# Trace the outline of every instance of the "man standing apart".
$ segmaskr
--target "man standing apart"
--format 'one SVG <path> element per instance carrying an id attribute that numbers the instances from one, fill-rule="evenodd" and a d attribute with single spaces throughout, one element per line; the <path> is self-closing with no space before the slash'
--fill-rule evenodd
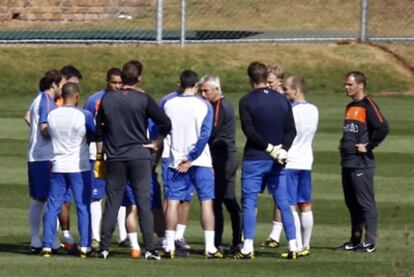
<path id="1" fill-rule="evenodd" d="M 236 145 L 235 122 L 235 116 L 233 107 L 230 101 L 225 98 L 222 93 L 219 76 L 207 75 L 201 78 L 199 86 L 202 96 L 212 104 L 213 108 L 214 116 L 212 133 L 209 140 L 209 144 L 212 157 L 215 181 L 215 197 L 214 201 L 215 229 L 215 247 L 222 247 L 222 242 L 224 223 L 222 205 L 224 204 L 230 214 L 232 225 L 232 244 L 230 248 L 231 254 L 238 249 L 241 243 L 241 209 L 236 199 L 235 188 L 235 180 L 238 163 L 238 159 Z"/>
<path id="2" fill-rule="evenodd" d="M 351 97 L 353 101 L 346 106 L 343 134 L 339 147 L 341 155 L 342 176 L 342 180 L 345 202 L 349 210 L 351 218 L 351 240 L 343 245 L 343 250 L 353 250 L 357 252 L 367 253 L 374 252 L 377 232 L 377 214 L 374 193 L 374 187 L 373 180 L 375 164 L 374 156 L 372 150 L 380 144 L 385 138 L 389 131 L 388 125 L 380 110 L 373 100 L 365 93 L 367 82 L 365 75 L 361 72 L 357 71 L 352 71 L 347 74 L 345 78 L 345 89 L 347 96 Z M 363 232 L 365 232 L 364 242 L 361 244 Z"/>
<path id="3" fill-rule="evenodd" d="M 212 127 L 213 115 L 211 105 L 200 97 L 195 95 L 197 91 L 198 76 L 193 70 L 184 70 L 180 76 L 180 84 L 182 93 L 166 101 L 163 107 L 165 112 L 171 120 L 172 128 L 170 139 L 170 154 L 166 190 L 167 205 L 166 210 L 166 237 L 167 243 L 165 257 L 174 258 L 175 250 L 175 235 L 178 218 L 178 206 L 181 200 L 184 200 L 190 186 L 194 185 L 197 190 L 199 196 L 201 208 L 201 223 L 204 231 L 205 243 L 205 256 L 208 258 L 223 258 L 223 253 L 214 246 L 214 215 L 213 210 L 214 188 L 214 180 L 211 157 L 208 145 L 208 142 Z"/>
<path id="4" fill-rule="evenodd" d="M 101 239 L 99 256 L 104 259 L 108 258 L 110 240 L 115 227 L 118 211 L 123 199 L 127 178 L 130 182 L 138 207 L 140 225 L 143 235 L 146 259 L 160 259 L 158 253 L 154 250 L 153 235 L 154 224 L 151 209 L 151 179 L 152 157 L 149 147 L 161 145 L 163 138 L 170 132 L 171 124 L 169 119 L 154 100 L 137 86 L 140 81 L 143 67 L 139 61 L 130 61 L 122 67 L 122 77 L 123 88 L 104 95 L 96 120 L 97 124 L 97 161 L 103 161 L 103 145 L 107 159 L 106 164 L 107 174 L 106 201 L 102 221 Z M 149 117 L 159 126 L 159 136 L 154 143 L 149 144 L 147 133 Z"/>
<path id="5" fill-rule="evenodd" d="M 259 62 L 252 62 L 249 66 L 247 71 L 253 91 L 241 98 L 239 104 L 239 109 L 242 129 L 247 138 L 244 150 L 241 179 L 242 190 L 243 223 L 244 239 L 243 248 L 233 254 L 233 259 L 254 259 L 254 240 L 256 221 L 257 196 L 261 192 L 263 181 L 267 184 L 281 212 L 283 225 L 286 231 L 289 248 L 288 258 L 296 260 L 296 249 L 295 228 L 292 212 L 289 205 L 284 165 L 287 158 L 287 154 L 296 134 L 293 116 L 290 104 L 284 96 L 268 88 L 266 83 L 267 69 L 265 65 Z"/>
<path id="6" fill-rule="evenodd" d="M 80 257 L 86 257 L 90 252 L 90 216 L 91 182 L 87 136 L 94 136 L 95 126 L 92 115 L 87 111 L 76 108 L 80 97 L 80 92 L 77 84 L 68 82 L 64 85 L 62 89 L 63 106 L 50 112 L 47 119 L 48 126 L 46 130 L 49 134 L 51 138 L 53 146 L 52 171 L 51 184 L 44 221 L 44 228 L 45 232 L 43 245 L 42 256 L 48 257 L 52 254 L 51 250 L 53 239 L 56 233 L 56 218 L 62 207 L 65 195 L 70 188 L 77 207 L 78 221 L 78 228 L 80 236 Z"/>
<path id="7" fill-rule="evenodd" d="M 305 96 L 306 91 L 304 78 L 300 76 L 292 76 L 287 79 L 286 84 L 286 96 L 291 103 L 297 133 L 292 145 L 288 152 L 288 157 L 286 167 L 286 174 L 288 191 L 296 228 L 296 236 L 298 252 L 298 256 L 306 256 L 310 254 L 310 242 L 313 226 L 312 200 L 311 196 L 312 192 L 312 183 L 311 172 L 313 160 L 312 142 L 317 129 L 319 114 L 318 110 L 316 106 L 306 101 Z M 298 206 L 300 211 L 300 219 L 295 207 Z"/>

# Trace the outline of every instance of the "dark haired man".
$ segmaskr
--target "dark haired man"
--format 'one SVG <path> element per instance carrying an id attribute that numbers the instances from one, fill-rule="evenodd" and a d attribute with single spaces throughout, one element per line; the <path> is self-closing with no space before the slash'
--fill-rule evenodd
<path id="1" fill-rule="evenodd" d="M 39 234 L 39 230 L 43 207 L 47 199 L 49 192 L 50 181 L 49 177 L 50 171 L 50 161 L 52 157 L 52 144 L 50 139 L 44 131 L 47 127 L 47 116 L 49 112 L 55 108 L 55 99 L 60 96 L 63 82 L 61 73 L 57 70 L 49 70 L 42 78 L 39 84 L 39 93 L 31 104 L 28 112 L 30 125 L 30 132 L 28 152 L 28 174 L 30 194 L 32 201 L 29 208 L 29 223 L 31 234 L 31 239 L 30 246 L 33 253 L 39 253 L 42 245 Z M 59 248 L 60 244 L 57 240 L 53 248 L 55 249 Z"/>
<path id="2" fill-rule="evenodd" d="M 214 242 L 214 215 L 213 210 L 214 188 L 214 181 L 211 156 L 208 144 L 209 137 L 212 129 L 213 115 L 211 104 L 196 95 L 197 91 L 198 74 L 191 70 L 184 70 L 180 76 L 181 93 L 167 100 L 163 105 L 164 110 L 171 120 L 172 126 L 170 145 L 169 149 L 170 151 L 167 175 L 167 180 L 165 187 L 167 201 L 166 214 L 166 239 L 167 243 L 165 251 L 166 257 L 174 258 L 175 252 L 175 235 L 178 218 L 178 206 L 181 200 L 185 200 L 186 195 L 190 186 L 194 185 L 198 193 L 201 207 L 201 223 L 204 231 L 205 243 L 205 256 L 208 258 L 223 258 L 223 252 L 215 247 Z"/>
<path id="3" fill-rule="evenodd" d="M 287 158 L 287 154 L 296 134 L 293 116 L 290 104 L 284 96 L 268 88 L 266 83 L 267 69 L 265 65 L 259 62 L 252 62 L 248 67 L 247 71 L 253 91 L 241 98 L 239 104 L 239 110 L 242 129 L 247 138 L 243 156 L 241 180 L 242 180 L 242 190 L 243 224 L 244 237 L 243 248 L 233 254 L 233 259 L 254 259 L 254 237 L 255 233 L 257 198 L 262 188 L 262 184 L 266 183 L 275 200 L 277 206 L 280 210 L 289 245 L 289 253 L 288 258 L 296 259 L 296 250 L 295 227 L 292 212 L 289 205 L 284 165 Z"/>
<path id="4" fill-rule="evenodd" d="M 63 66 L 60 70 L 63 76 L 65 84 L 67 82 L 69 82 L 79 84 L 81 79 L 83 78 L 82 74 L 80 72 L 77 68 L 72 65 L 65 65 L 67 66 Z"/>
<path id="5" fill-rule="evenodd" d="M 371 97 L 367 96 L 365 91 L 367 84 L 366 77 L 362 72 L 356 71 L 350 71 L 345 78 L 345 93 L 354 100 L 346 106 L 343 135 L 340 141 L 339 149 L 341 154 L 342 180 L 345 202 L 349 210 L 351 219 L 351 240 L 343 245 L 343 250 L 353 250 L 357 252 L 367 253 L 374 252 L 376 248 L 375 244 L 377 232 L 377 216 L 373 180 L 375 164 L 374 156 L 372 150 L 380 144 L 385 138 L 389 131 L 388 125 L 380 110 Z M 363 232 L 365 232 L 364 242 L 361 244 Z"/>
<path id="6" fill-rule="evenodd" d="M 137 86 L 141 78 L 142 66 L 139 61 L 131 61 L 122 66 L 122 78 L 123 86 L 120 90 L 116 90 L 104 95 L 96 118 L 97 126 L 97 160 L 103 160 L 103 149 L 106 155 L 107 183 L 106 192 L 107 198 L 102 220 L 103 221 L 99 256 L 105 259 L 109 256 L 109 245 L 114 229 L 119 208 L 122 202 L 127 178 L 129 179 L 138 207 L 140 226 L 143 234 L 146 259 L 161 259 L 154 249 L 153 240 L 153 218 L 151 210 L 151 178 L 152 156 L 149 148 L 155 148 L 162 143 L 162 139 L 170 132 L 171 122 L 154 100 Z M 159 127 L 159 136 L 153 143 L 149 143 L 147 135 L 148 119 L 153 120 Z"/>
<path id="7" fill-rule="evenodd" d="M 93 249 L 99 249 L 100 234 L 100 230 L 102 215 L 102 210 L 101 203 L 105 193 L 105 180 L 97 179 L 92 173 L 92 188 L 91 213 L 92 244 Z M 95 119 L 100 106 L 102 98 L 105 93 L 119 89 L 122 87 L 121 70 L 117 68 L 112 68 L 107 71 L 106 78 L 106 88 L 93 94 L 88 98 L 84 106 L 85 109 L 92 113 L 92 114 Z M 118 216 L 119 243 L 125 242 L 127 235 L 125 228 L 125 207 L 121 207 Z M 89 146 L 91 167 L 93 168 L 96 160 L 96 146 L 95 142 L 91 142 Z"/>

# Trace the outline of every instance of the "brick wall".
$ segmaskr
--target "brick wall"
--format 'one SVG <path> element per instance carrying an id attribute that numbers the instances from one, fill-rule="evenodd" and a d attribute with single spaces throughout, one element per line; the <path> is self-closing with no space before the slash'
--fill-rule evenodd
<path id="1" fill-rule="evenodd" d="M 0 21 L 11 21 L 15 20 L 22 21 L 90 21 L 115 17 L 121 14 L 126 15 L 133 15 L 140 10 L 147 8 L 155 4 L 156 0 L 0 0 Z"/>

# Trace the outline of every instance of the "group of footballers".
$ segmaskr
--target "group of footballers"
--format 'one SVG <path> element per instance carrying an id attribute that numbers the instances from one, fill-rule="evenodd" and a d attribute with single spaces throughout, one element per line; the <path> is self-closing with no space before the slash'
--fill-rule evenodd
<path id="1" fill-rule="evenodd" d="M 283 70 L 277 66 L 268 66 L 259 62 L 250 63 L 247 72 L 253 90 L 240 99 L 239 108 L 242 129 L 247 138 L 241 167 L 242 207 L 237 202 L 235 188 L 235 178 L 239 162 L 236 149 L 235 116 L 231 102 L 223 96 L 219 77 L 212 75 L 200 77 L 193 70 L 184 70 L 177 81 L 178 89 L 162 98 L 158 104 L 139 86 L 143 67 L 139 61 L 129 61 L 122 69 L 112 68 L 106 74 L 106 88 L 88 97 L 83 109 L 78 108 L 82 75 L 73 65 L 46 72 L 39 83 L 39 91 L 24 119 L 30 127 L 30 140 L 28 154 L 29 187 L 32 200 L 29 210 L 29 219 L 31 235 L 31 251 L 46 257 L 64 251 L 86 257 L 96 253 L 103 258 L 109 258 L 109 244 L 117 220 L 120 234 L 119 242 L 129 241 L 131 258 L 141 258 L 141 250 L 138 240 L 138 218 L 143 236 L 146 259 L 172 258 L 187 255 L 191 247 L 184 239 L 191 199 L 196 190 L 200 201 L 201 219 L 205 242 L 205 257 L 213 259 L 224 258 L 223 235 L 223 203 L 230 214 L 232 230 L 231 257 L 235 259 L 253 259 L 258 194 L 267 188 L 275 203 L 272 229 L 263 246 L 270 248 L 279 247 L 281 232 L 285 229 L 289 250 L 280 256 L 290 259 L 309 255 L 313 220 L 311 196 L 312 141 L 318 125 L 318 109 L 306 100 L 305 78 L 293 75 L 285 80 Z M 76 202 L 80 240 L 78 247 L 69 232 L 69 208 L 72 201 Z M 164 190 L 160 189 L 155 168 L 161 159 Z M 46 202 L 43 224 L 44 235 L 41 241 L 39 232 L 43 208 Z M 160 238 L 159 253 L 152 241 L 153 232 Z M 63 235 L 63 244 L 58 237 L 59 224 Z M 102 216 L 102 201 L 106 194 L 105 208 Z"/>

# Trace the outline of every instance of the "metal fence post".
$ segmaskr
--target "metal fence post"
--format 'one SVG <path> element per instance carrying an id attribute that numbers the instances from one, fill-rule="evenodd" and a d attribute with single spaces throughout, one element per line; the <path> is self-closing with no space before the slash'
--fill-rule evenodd
<path id="1" fill-rule="evenodd" d="M 360 28 L 360 41 L 363 42 L 367 42 L 368 40 L 368 0 L 361 0 L 361 9 Z"/>
<path id="2" fill-rule="evenodd" d="M 186 33 L 185 26 L 186 13 L 185 15 L 186 9 L 186 2 L 185 0 L 181 0 L 181 7 L 180 5 L 181 11 L 181 17 L 180 34 L 180 43 L 181 47 L 184 47 L 185 43 L 185 37 Z"/>
<path id="3" fill-rule="evenodd" d="M 163 24 L 163 0 L 157 0 L 157 6 L 156 25 L 156 40 L 157 44 L 162 44 L 162 40 Z"/>

